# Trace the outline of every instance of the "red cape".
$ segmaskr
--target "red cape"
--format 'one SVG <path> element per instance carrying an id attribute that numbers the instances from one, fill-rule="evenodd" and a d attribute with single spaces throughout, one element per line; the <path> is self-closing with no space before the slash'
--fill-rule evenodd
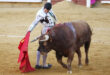
<path id="1" fill-rule="evenodd" d="M 18 63 L 20 63 L 19 70 L 20 68 L 21 72 L 28 72 L 36 70 L 35 69 L 31 67 L 28 55 L 28 45 L 30 34 L 30 32 L 28 32 L 24 38 L 20 41 L 18 48 L 20 52 L 18 60 Z"/>

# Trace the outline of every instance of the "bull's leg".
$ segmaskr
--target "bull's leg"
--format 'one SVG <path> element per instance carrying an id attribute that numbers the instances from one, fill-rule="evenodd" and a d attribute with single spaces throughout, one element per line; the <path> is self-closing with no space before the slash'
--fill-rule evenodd
<path id="1" fill-rule="evenodd" d="M 57 54 L 56 53 L 56 57 L 59 64 L 60 64 L 65 68 L 67 68 L 67 65 L 62 62 L 62 56 L 61 56 Z"/>
<path id="2" fill-rule="evenodd" d="M 68 69 L 67 73 L 72 74 L 72 70 L 71 65 L 72 59 L 70 58 L 68 58 L 67 63 L 67 69 Z"/>
<path id="3" fill-rule="evenodd" d="M 89 61 L 88 57 L 88 53 L 90 45 L 90 42 L 92 41 L 88 41 L 87 43 L 86 41 L 84 48 L 85 46 L 85 53 L 86 55 L 85 62 L 88 66 Z"/>
<path id="4" fill-rule="evenodd" d="M 67 73 L 72 74 L 72 70 L 71 65 L 74 55 L 74 53 L 75 52 L 71 51 L 70 50 L 67 62 L 67 69 L 68 69 Z"/>
<path id="5" fill-rule="evenodd" d="M 80 49 L 77 49 L 76 52 L 78 56 L 78 66 L 81 67 L 82 66 L 81 59 L 81 53 Z"/>

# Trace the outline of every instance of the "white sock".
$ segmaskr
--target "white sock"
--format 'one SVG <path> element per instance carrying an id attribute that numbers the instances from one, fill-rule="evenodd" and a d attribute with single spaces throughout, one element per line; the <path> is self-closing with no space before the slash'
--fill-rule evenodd
<path id="1" fill-rule="evenodd" d="M 43 66 L 47 66 L 46 62 L 47 56 L 47 54 L 41 57 L 43 57 Z"/>
<path id="2" fill-rule="evenodd" d="M 40 59 L 40 51 L 37 51 L 36 56 L 36 65 L 39 65 Z"/>

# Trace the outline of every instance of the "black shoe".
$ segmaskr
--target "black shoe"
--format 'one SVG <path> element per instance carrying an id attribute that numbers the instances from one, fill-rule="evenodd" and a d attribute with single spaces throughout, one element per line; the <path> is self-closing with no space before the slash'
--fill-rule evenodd
<path id="1" fill-rule="evenodd" d="M 46 65 L 48 66 L 44 66 L 41 68 L 45 69 L 49 69 L 53 66 L 50 64 Z"/>
<path id="2" fill-rule="evenodd" d="M 35 69 L 41 69 L 43 67 L 41 65 L 37 65 L 36 64 Z"/>

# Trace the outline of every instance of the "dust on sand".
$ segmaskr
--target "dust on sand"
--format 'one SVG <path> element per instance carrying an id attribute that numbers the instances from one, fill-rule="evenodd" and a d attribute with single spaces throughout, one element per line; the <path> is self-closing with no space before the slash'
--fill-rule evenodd
<path id="1" fill-rule="evenodd" d="M 57 23 L 67 22 L 75 20 L 82 20 L 87 21 L 92 29 L 93 32 L 91 45 L 90 47 L 89 54 L 90 64 L 87 66 L 86 67 L 84 62 L 85 60 L 85 55 L 83 47 L 82 49 L 82 59 L 83 67 L 79 69 L 77 65 L 78 63 L 77 55 L 75 53 L 75 57 L 72 63 L 72 70 L 74 75 L 109 75 L 110 73 L 110 8 L 106 7 L 91 8 L 87 8 L 83 6 L 77 5 L 74 4 L 69 2 L 63 1 L 64 2 L 60 2 L 53 6 L 53 10 L 57 17 L 58 21 Z M 17 48 L 18 45 L 20 40 L 23 38 L 21 37 L 12 37 L 0 36 L 0 75 L 44 75 L 42 74 L 49 75 L 66 75 L 67 70 L 63 68 L 62 67 L 62 66 L 58 64 L 56 59 L 55 56 L 55 52 L 53 51 L 51 51 L 48 55 L 47 63 L 50 63 L 54 66 L 50 69 L 46 70 L 41 69 L 33 72 L 27 73 L 21 73 L 19 69 L 19 65 L 17 62 L 19 52 Z M 24 36 L 30 24 L 31 24 L 35 17 L 36 13 L 40 8 L 0 8 L 0 35 L 11 35 Z M 36 62 L 36 51 L 38 46 L 38 42 L 34 42 L 29 44 L 29 51 L 30 61 L 33 67 L 35 66 Z M 39 24 L 33 31 L 31 34 L 30 40 L 32 40 L 35 36 L 39 35 L 42 27 L 41 28 L 41 24 Z M 63 60 L 66 64 L 66 58 L 65 58 Z M 41 61 L 40 63 L 42 63 L 42 58 Z"/>

